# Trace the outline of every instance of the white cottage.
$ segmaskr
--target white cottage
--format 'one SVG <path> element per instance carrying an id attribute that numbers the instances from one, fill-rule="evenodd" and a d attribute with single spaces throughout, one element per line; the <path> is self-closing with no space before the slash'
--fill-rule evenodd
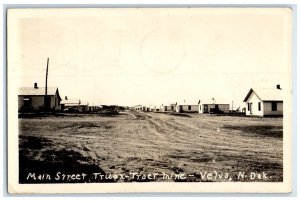
<path id="1" fill-rule="evenodd" d="M 133 107 L 135 108 L 133 109 L 137 110 L 141 110 L 142 109 L 142 105 L 137 105 Z"/>
<path id="2" fill-rule="evenodd" d="M 199 106 L 199 113 L 203 113 L 201 114 L 208 113 L 229 113 L 230 108 L 230 104 L 222 103 L 216 103 L 218 102 L 212 103 L 208 103 L 208 102 L 206 103 L 200 103 Z"/>
<path id="3" fill-rule="evenodd" d="M 251 88 L 248 93 L 244 100 L 246 104 L 246 115 L 251 116 L 259 116 L 263 117 L 268 116 L 283 116 L 283 98 L 282 91 L 279 84 L 276 89 L 255 89 Z"/>
<path id="4" fill-rule="evenodd" d="M 181 102 L 177 102 L 176 105 L 176 112 L 181 113 L 181 112 L 194 113 L 198 112 L 199 108 L 198 101 L 192 102 L 188 101 L 185 101 Z"/>
<path id="5" fill-rule="evenodd" d="M 62 108 L 61 106 L 62 111 L 67 112 L 79 112 L 79 107 L 81 103 L 80 99 L 68 99 L 67 95 L 66 97 L 65 95 L 65 99 L 61 101 Z"/>
<path id="6" fill-rule="evenodd" d="M 162 107 L 162 111 L 166 112 L 170 111 L 169 112 L 175 111 L 176 107 L 176 104 L 172 103 L 173 104 L 163 104 Z"/>

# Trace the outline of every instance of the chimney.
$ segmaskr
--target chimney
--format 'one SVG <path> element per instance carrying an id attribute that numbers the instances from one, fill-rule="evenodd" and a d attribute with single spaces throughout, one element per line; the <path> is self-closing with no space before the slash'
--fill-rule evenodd
<path id="1" fill-rule="evenodd" d="M 38 89 L 37 83 L 34 83 L 34 88 L 37 89 Z"/>
<path id="2" fill-rule="evenodd" d="M 68 100 L 67 96 L 65 96 L 65 100 Z"/>
<path id="3" fill-rule="evenodd" d="M 276 88 L 277 86 L 277 89 L 281 90 L 280 84 L 277 84 Z"/>

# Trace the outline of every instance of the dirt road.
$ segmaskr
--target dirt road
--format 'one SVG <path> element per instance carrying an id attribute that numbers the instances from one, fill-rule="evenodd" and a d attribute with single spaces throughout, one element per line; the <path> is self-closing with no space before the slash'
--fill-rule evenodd
<path id="1" fill-rule="evenodd" d="M 283 167 L 282 133 L 283 127 L 281 118 L 260 118 L 238 117 L 192 114 L 185 116 L 177 116 L 168 114 L 128 111 L 116 116 L 82 115 L 77 117 L 71 116 L 34 118 L 30 119 L 19 119 L 20 151 L 20 179 L 21 183 L 40 182 L 44 183 L 51 182 L 73 182 L 144 181 L 259 181 L 265 182 L 274 181 L 282 181 Z M 41 174 L 53 174 L 58 171 L 68 173 L 84 172 L 89 175 L 95 172 L 106 174 L 128 174 L 130 177 L 113 179 L 109 177 L 104 180 L 95 179 L 93 175 L 80 180 L 32 180 L 28 179 L 28 172 L 35 172 Z M 151 177 L 141 180 L 135 173 L 142 175 L 157 173 L 157 177 Z M 175 177 L 179 175 L 183 176 L 179 179 Z M 247 177 L 242 177 L 243 172 Z M 228 172 L 229 178 L 225 177 Z"/>

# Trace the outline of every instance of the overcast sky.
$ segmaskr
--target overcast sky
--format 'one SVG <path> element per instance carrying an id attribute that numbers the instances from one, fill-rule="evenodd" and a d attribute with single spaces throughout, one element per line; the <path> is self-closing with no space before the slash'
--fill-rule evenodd
<path id="1" fill-rule="evenodd" d="M 291 11 L 286 9 L 128 9 L 113 9 L 67 10 L 63 9 L 15 11 L 9 13 L 8 37 L 15 42 L 8 43 L 9 68 L 16 68 L 16 75 L 19 79 L 18 86 L 32 86 L 35 81 L 40 86 L 45 86 L 45 73 L 47 57 L 50 57 L 48 86 L 58 86 L 61 97 L 78 98 L 91 104 L 115 104 L 124 105 L 147 104 L 158 105 L 164 103 L 188 100 L 210 99 L 221 100 L 228 103 L 234 102 L 234 107 L 244 106 L 242 102 L 250 87 L 269 88 L 275 87 L 277 83 L 288 88 L 288 79 L 291 73 L 290 36 L 290 27 Z"/>

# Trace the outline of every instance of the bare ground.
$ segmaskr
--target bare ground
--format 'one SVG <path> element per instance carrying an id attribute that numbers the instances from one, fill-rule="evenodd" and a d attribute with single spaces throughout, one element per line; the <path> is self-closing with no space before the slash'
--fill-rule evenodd
<path id="1" fill-rule="evenodd" d="M 20 161 L 20 183 L 98 182 L 129 181 L 182 181 L 186 182 L 221 181 L 229 181 L 222 176 L 215 179 L 203 177 L 204 173 L 230 174 L 230 181 L 249 181 L 278 182 L 283 180 L 283 159 L 282 138 L 283 133 L 282 118 L 260 118 L 238 117 L 191 114 L 184 116 L 177 116 L 160 113 L 148 113 L 129 111 L 120 115 L 112 116 L 85 115 L 69 116 L 47 117 L 19 119 Z M 45 180 L 27 180 L 28 174 L 33 172 L 39 174 L 54 174 L 58 172 L 69 174 L 85 172 L 88 176 L 80 180 L 49 181 Z M 137 173 L 141 174 L 160 173 L 154 180 L 148 179 L 141 180 L 136 178 L 116 179 L 107 178 L 102 180 L 96 180 L 92 178 L 94 172 L 109 174 Z M 171 175 L 177 174 L 192 175 L 179 180 L 173 179 L 163 179 L 162 172 Z M 251 179 L 250 173 L 257 173 L 267 172 L 267 178 L 263 179 L 257 178 Z M 248 177 L 242 178 L 238 177 L 239 172 L 245 172 Z"/>

